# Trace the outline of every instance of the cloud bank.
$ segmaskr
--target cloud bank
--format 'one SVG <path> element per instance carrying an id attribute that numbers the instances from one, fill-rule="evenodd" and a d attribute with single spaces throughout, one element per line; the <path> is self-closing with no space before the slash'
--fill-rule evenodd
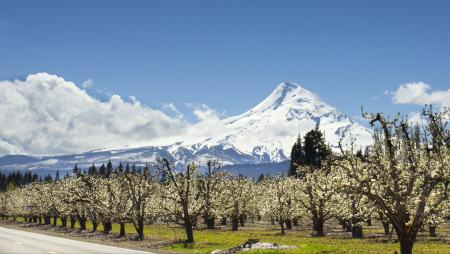
<path id="1" fill-rule="evenodd" d="M 395 104 L 414 104 L 422 106 L 426 104 L 430 104 L 442 106 L 450 106 L 450 89 L 441 91 L 430 91 L 432 87 L 428 84 L 421 82 L 414 82 L 400 85 L 396 91 L 392 93 L 392 99 Z"/>
<path id="2" fill-rule="evenodd" d="M 113 95 L 106 101 L 101 101 L 91 96 L 72 82 L 67 81 L 60 77 L 46 73 L 31 74 L 24 80 L 0 81 L 0 156 L 8 154 L 28 154 L 37 155 L 60 154 L 79 152 L 102 148 L 121 147 L 128 145 L 160 145 L 178 141 L 183 134 L 194 133 L 199 137 L 203 136 L 199 127 L 212 120 L 215 124 L 218 120 L 208 107 L 196 108 L 195 114 L 199 117 L 199 122 L 195 124 L 188 123 L 178 111 L 172 103 L 165 106 L 178 114 L 171 116 L 160 110 L 151 108 L 143 105 L 134 98 L 131 102 L 127 102 L 117 95 Z M 90 79 L 89 82 L 84 82 L 80 87 L 90 87 L 93 83 Z"/>

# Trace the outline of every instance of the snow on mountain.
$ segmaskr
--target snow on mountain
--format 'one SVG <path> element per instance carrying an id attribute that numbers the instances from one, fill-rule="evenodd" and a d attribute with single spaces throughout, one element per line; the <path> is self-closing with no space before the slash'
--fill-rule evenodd
<path id="1" fill-rule="evenodd" d="M 250 110 L 240 115 L 224 119 L 223 121 L 229 131 L 218 137 L 208 138 L 201 142 L 190 145 L 180 144 L 179 148 L 172 150 L 174 155 L 177 159 L 184 160 L 176 154 L 183 154 L 186 149 L 192 151 L 193 155 L 197 155 L 197 159 L 212 157 L 222 154 L 223 160 L 233 164 L 280 162 L 289 158 L 290 150 L 298 135 L 305 134 L 317 125 L 325 134 L 326 139 L 332 147 L 336 148 L 342 135 L 346 136 L 344 143 L 349 143 L 350 135 L 357 140 L 357 144 L 364 147 L 371 144 L 371 131 L 354 122 L 346 115 L 337 109 L 321 101 L 316 95 L 297 84 L 289 83 L 281 83 L 266 99 Z M 227 159 L 227 154 L 236 154 Z"/>
<path id="2" fill-rule="evenodd" d="M 356 139 L 356 143 L 363 147 L 371 144 L 371 131 L 352 120 L 346 115 L 337 109 L 320 100 L 315 94 L 294 83 L 281 83 L 267 98 L 250 110 L 240 115 L 227 118 L 221 120 L 225 131 L 220 135 L 213 137 L 208 137 L 201 140 L 171 144 L 166 146 L 154 146 L 108 150 L 100 150 L 75 155 L 34 157 L 30 156 L 5 156 L 0 159 L 0 169 L 18 168 L 23 169 L 51 168 L 58 169 L 70 169 L 76 163 L 81 166 L 85 166 L 95 163 L 103 163 L 109 160 L 116 162 L 133 162 L 139 164 L 153 161 L 159 156 L 169 157 L 180 165 L 193 160 L 203 163 L 212 158 L 217 158 L 225 164 L 230 165 L 279 163 L 289 159 L 291 147 L 299 134 L 305 134 L 317 125 L 325 133 L 325 137 L 332 147 L 336 148 L 341 135 L 345 136 L 344 143 L 349 143 L 350 136 Z"/>

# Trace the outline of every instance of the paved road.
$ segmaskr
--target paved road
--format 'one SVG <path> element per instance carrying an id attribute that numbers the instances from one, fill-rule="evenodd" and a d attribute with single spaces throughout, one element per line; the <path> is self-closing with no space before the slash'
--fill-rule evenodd
<path id="1" fill-rule="evenodd" d="M 89 253 L 98 254 L 155 254 L 153 253 L 133 250 L 108 246 L 72 240 L 23 231 L 0 227 L 0 254 L 91 254 Z"/>

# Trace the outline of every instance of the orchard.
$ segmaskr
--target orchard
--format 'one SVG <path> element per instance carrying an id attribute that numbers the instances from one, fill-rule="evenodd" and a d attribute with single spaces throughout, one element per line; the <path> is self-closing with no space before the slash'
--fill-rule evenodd
<path id="1" fill-rule="evenodd" d="M 324 145 L 320 131 L 312 130 L 316 135 L 307 134 L 303 143 L 300 137 L 294 146 L 291 167 L 287 175 L 262 176 L 257 180 L 231 174 L 222 170 L 219 162 L 213 159 L 205 165 L 190 164 L 182 168 L 162 157 L 156 163 L 142 167 L 124 167 L 120 165 L 113 170 L 111 163 L 103 170 L 97 170 L 95 165 L 85 172 L 75 168 L 72 175 L 53 181 L 35 181 L 21 187 L 12 187 L 0 193 L 0 215 L 2 219 L 22 217 L 27 221 L 50 225 L 58 220 L 62 221 L 62 227 L 72 228 L 78 223 L 80 230 L 86 230 L 86 222 L 91 221 L 94 232 L 101 223 L 105 235 L 111 231 L 113 223 L 120 225 L 120 237 L 125 236 L 125 224 L 132 224 L 137 234 L 137 240 L 144 240 L 144 224 L 173 223 L 184 227 L 186 243 L 195 243 L 195 230 L 203 225 L 210 230 L 220 225 L 229 225 L 230 231 L 238 231 L 249 219 L 266 220 L 278 225 L 280 234 L 285 234 L 301 221 L 310 221 L 315 238 L 327 235 L 323 227 L 331 220 L 336 220 L 355 238 L 364 238 L 362 228 L 373 220 L 380 220 L 387 234 L 394 231 L 402 254 L 411 254 L 419 231 L 426 228 L 431 236 L 436 236 L 436 228 L 450 216 L 449 190 L 450 186 L 450 136 L 447 124 L 450 117 L 448 108 L 436 113 L 429 107 L 422 112 L 422 124 L 413 124 L 399 117 L 392 120 L 387 119 L 380 114 L 364 114 L 374 128 L 373 146 L 362 149 L 355 144 L 341 144 L 336 150 Z M 314 142 L 305 139 L 312 137 L 319 139 Z"/>

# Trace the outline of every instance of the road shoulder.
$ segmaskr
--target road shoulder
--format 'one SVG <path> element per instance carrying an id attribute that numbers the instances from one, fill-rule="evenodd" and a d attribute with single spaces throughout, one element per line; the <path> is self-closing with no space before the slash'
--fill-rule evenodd
<path id="1" fill-rule="evenodd" d="M 6 228 L 43 235 L 84 242 L 86 243 L 104 245 L 119 248 L 129 249 L 139 251 L 150 252 L 158 254 L 169 254 L 173 252 L 158 249 L 158 247 L 167 244 L 160 241 L 151 240 L 137 241 L 132 240 L 130 236 L 125 239 L 119 238 L 114 234 L 111 234 L 106 236 L 101 233 L 81 232 L 77 230 L 68 230 L 58 227 L 47 225 L 39 225 L 32 223 L 9 221 L 0 220 L 0 227 Z"/>

